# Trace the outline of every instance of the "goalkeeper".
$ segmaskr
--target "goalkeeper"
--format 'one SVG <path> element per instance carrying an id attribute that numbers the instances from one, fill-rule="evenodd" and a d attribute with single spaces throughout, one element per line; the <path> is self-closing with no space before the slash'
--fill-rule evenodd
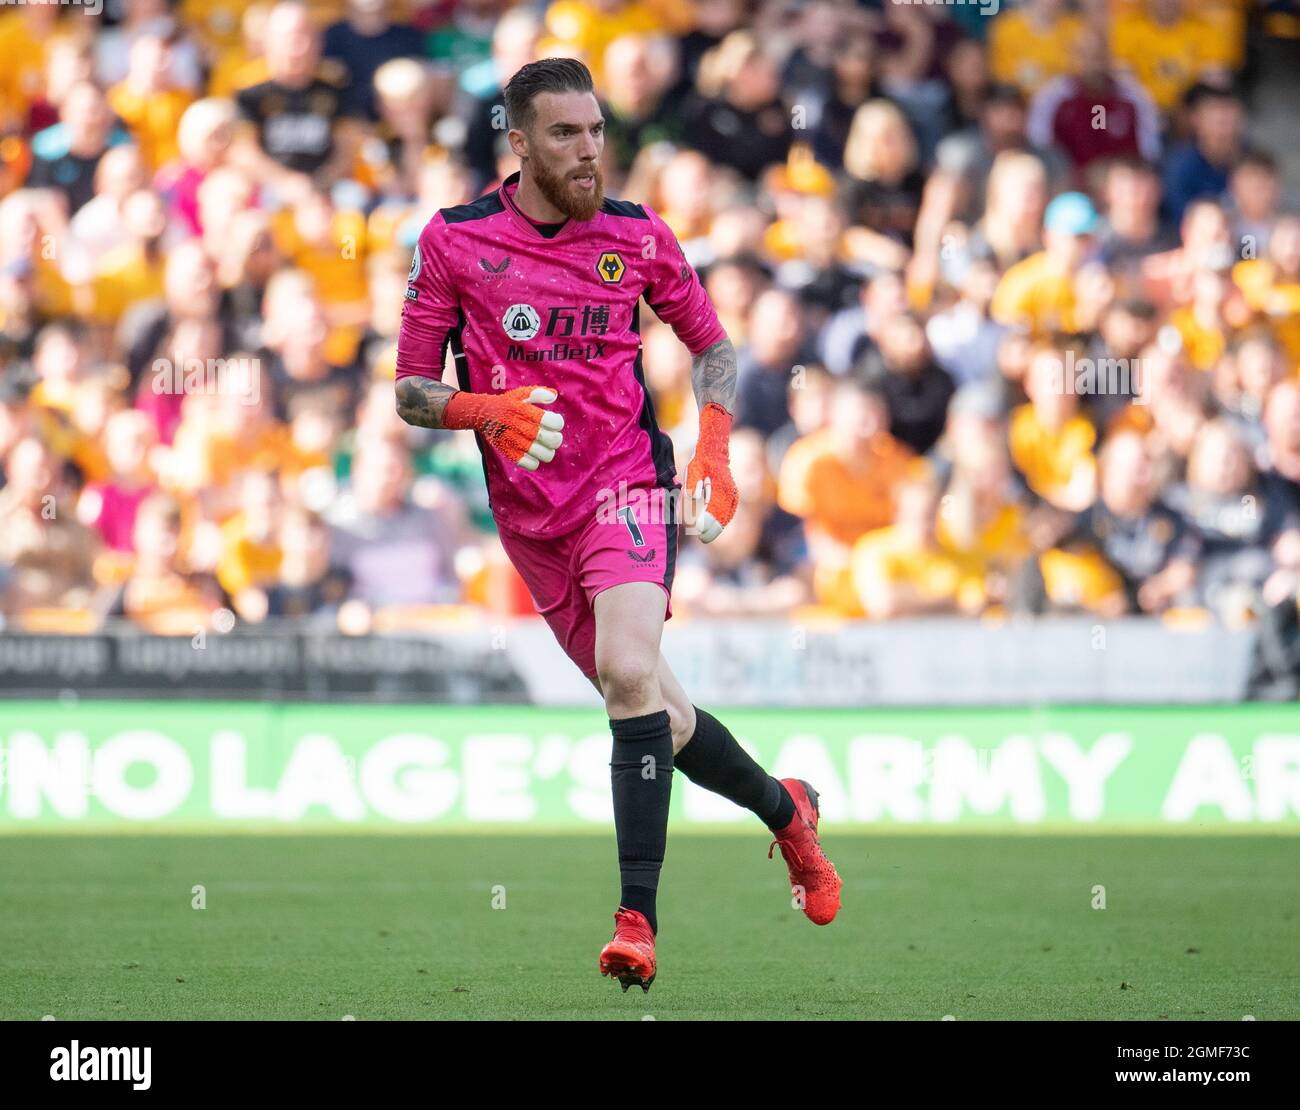
<path id="1" fill-rule="evenodd" d="M 717 718 L 692 704 L 659 651 L 663 625 L 671 615 L 671 589 L 681 523 L 711 543 L 733 518 L 738 498 L 727 455 L 736 383 L 736 353 L 670 228 L 649 208 L 604 197 L 600 164 L 604 123 L 587 68 L 572 59 L 548 59 L 523 66 L 505 89 L 509 142 L 523 167 L 493 193 L 435 214 L 419 237 L 406 294 L 398 353 L 397 409 L 409 424 L 474 430 L 479 441 L 491 505 L 504 547 L 562 647 L 603 697 L 612 734 L 611 784 L 621 886 L 614 936 L 599 956 L 600 972 L 647 990 L 656 973 L 657 889 L 663 860 L 673 770 L 753 811 L 772 830 L 805 915 L 827 924 L 839 908 L 840 879 L 817 841 L 817 793 L 799 779 L 776 780 L 761 769 Z M 691 351 L 701 434 L 679 495 L 671 440 L 659 429 L 641 366 L 640 303 L 642 298 Z M 444 351 L 450 347 L 458 385 L 443 384 Z"/>

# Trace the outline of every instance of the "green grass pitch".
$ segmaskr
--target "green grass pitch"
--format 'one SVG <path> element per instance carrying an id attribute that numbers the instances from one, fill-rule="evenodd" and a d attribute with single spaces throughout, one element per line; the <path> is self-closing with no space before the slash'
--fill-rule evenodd
<path id="1" fill-rule="evenodd" d="M 617 890 L 613 832 L 604 835 L 0 836 L 0 1019 L 109 1019 L 447 1019 L 943 1019 L 1294 1019 L 1300 1016 L 1300 868 L 1291 836 L 1101 836 L 879 835 L 826 830 L 825 843 L 845 879 L 843 910 L 831 927 L 817 928 L 792 907 L 780 855 L 768 862 L 764 836 L 670 834 L 660 901 L 659 977 L 649 993 L 624 992 L 596 972 L 597 952 L 610 935 Z M 205 888 L 206 909 L 191 908 L 196 884 Z M 1093 909 L 1097 886 L 1105 887 L 1106 909 Z"/>

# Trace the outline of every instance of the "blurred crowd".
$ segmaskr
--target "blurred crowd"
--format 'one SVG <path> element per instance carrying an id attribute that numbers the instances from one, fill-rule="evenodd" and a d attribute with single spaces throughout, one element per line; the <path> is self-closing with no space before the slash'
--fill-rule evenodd
<path id="1" fill-rule="evenodd" d="M 9 627 L 87 631 L 114 617 L 167 633 L 292 617 L 356 633 L 533 611 L 495 536 L 473 434 L 408 428 L 394 413 L 395 344 L 412 248 L 435 210 L 475 199 L 518 167 L 506 144 L 501 87 L 524 62 L 575 55 L 592 69 L 607 121 L 606 192 L 655 207 L 676 233 L 740 354 L 732 464 L 742 495 L 735 520 L 712 546 L 684 537 L 674 590 L 675 613 L 890 618 L 921 614 L 1149 613 L 1173 622 L 1242 622 L 1297 602 L 1300 568 L 1300 209 L 1288 207 L 1287 156 L 1251 137 L 1255 100 L 1269 81 L 1295 81 L 1300 8 L 1288 0 L 1004 0 L 1000 5 L 812 0 L 366 0 L 273 4 L 235 0 L 110 0 L 0 7 L 0 610 Z M 646 379 L 683 473 L 697 432 L 689 352 L 656 321 L 643 332 Z"/>

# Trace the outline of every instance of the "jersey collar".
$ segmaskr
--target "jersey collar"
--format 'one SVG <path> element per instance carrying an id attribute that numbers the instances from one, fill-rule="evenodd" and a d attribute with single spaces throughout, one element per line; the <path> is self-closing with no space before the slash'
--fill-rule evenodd
<path id="1" fill-rule="evenodd" d="M 515 203 L 507 191 L 509 187 L 518 185 L 522 171 L 515 171 L 504 180 L 499 188 L 498 192 L 503 205 L 513 218 L 539 239 L 548 242 L 552 242 L 569 233 L 571 227 L 575 221 L 570 218 L 566 220 L 561 228 L 552 236 L 548 237 L 541 232 L 533 221 L 529 219 Z"/>

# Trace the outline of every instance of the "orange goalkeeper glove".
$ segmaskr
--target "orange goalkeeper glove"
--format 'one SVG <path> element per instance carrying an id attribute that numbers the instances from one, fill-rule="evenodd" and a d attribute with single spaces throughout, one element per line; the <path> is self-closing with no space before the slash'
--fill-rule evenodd
<path id="1" fill-rule="evenodd" d="M 475 429 L 506 458 L 526 470 L 535 471 L 541 463 L 551 461 L 562 442 L 561 430 L 565 421 L 561 414 L 539 408 L 538 404 L 550 404 L 558 398 L 558 391 L 543 386 L 522 386 L 500 394 L 479 394 L 459 390 L 449 400 L 443 413 L 443 426 L 452 429 Z"/>
<path id="2" fill-rule="evenodd" d="M 700 413 L 700 431 L 695 454 L 686 471 L 686 491 L 691 497 L 703 499 L 699 516 L 695 522 L 697 533 L 703 543 L 711 543 L 733 518 L 739 498 L 729 464 L 729 440 L 733 418 L 731 413 L 715 402 L 709 402 Z"/>

